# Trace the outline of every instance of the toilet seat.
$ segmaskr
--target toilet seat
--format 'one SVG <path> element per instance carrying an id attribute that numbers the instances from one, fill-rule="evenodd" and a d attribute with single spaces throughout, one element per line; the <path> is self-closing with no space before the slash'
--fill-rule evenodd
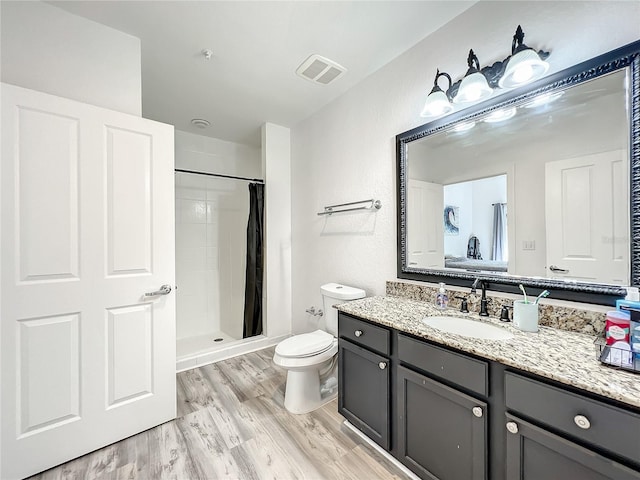
<path id="1" fill-rule="evenodd" d="M 293 336 L 281 342 L 276 346 L 275 353 L 282 358 L 304 358 L 318 355 L 323 353 L 332 348 L 335 340 L 332 335 L 322 330 L 317 330 L 313 332 Z"/>

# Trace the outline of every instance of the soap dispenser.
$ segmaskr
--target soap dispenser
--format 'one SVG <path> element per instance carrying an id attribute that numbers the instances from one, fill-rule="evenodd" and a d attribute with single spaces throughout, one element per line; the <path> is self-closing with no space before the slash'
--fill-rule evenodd
<path id="1" fill-rule="evenodd" d="M 436 307 L 440 309 L 446 309 L 448 305 L 448 296 L 445 289 L 445 283 L 441 282 L 440 284 L 439 282 L 439 290 L 436 297 Z"/>

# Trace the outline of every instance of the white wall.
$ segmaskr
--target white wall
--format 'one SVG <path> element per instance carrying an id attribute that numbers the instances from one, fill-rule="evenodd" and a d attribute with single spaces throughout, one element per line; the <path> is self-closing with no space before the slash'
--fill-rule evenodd
<path id="1" fill-rule="evenodd" d="M 267 123 L 262 126 L 262 163 L 265 174 L 265 237 L 264 241 L 265 265 L 264 312 L 266 312 L 266 333 L 269 338 L 290 334 L 292 329 L 292 319 L 291 232 L 291 152 L 290 129 L 273 124 Z"/>
<path id="2" fill-rule="evenodd" d="M 3 82 L 123 112 L 141 116 L 141 64 L 140 39 L 72 14 L 49 4 L 37 1 L 8 2 L 3 0 L 0 4 L 1 14 L 1 77 Z"/>
<path id="3" fill-rule="evenodd" d="M 250 178 L 263 178 L 260 149 L 249 146 L 183 131 L 175 130 L 176 168 L 212 173 L 240 176 Z"/>
<path id="4" fill-rule="evenodd" d="M 481 1 L 317 113 L 292 128 L 292 162 L 293 306 L 294 330 L 307 330 L 313 327 L 303 314 L 305 307 L 320 302 L 319 285 L 330 280 L 365 288 L 368 295 L 385 294 L 385 280 L 396 279 L 396 234 L 395 135 L 425 123 L 419 116 L 437 68 L 449 72 L 455 80 L 465 73 L 468 50 L 473 47 L 483 65 L 502 60 L 509 52 L 514 31 L 518 24 L 522 24 L 528 45 L 551 51 L 549 59 L 552 73 L 639 39 L 640 2 L 561 2 Z M 315 215 L 324 205 L 372 197 L 380 198 L 384 207 L 371 219 L 361 214 L 323 219 Z M 342 228 L 336 234 L 324 234 L 326 224 L 339 221 Z"/>

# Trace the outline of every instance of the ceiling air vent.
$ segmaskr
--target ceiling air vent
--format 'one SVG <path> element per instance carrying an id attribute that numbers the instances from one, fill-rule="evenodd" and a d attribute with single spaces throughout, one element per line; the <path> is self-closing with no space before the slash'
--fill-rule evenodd
<path id="1" fill-rule="evenodd" d="M 332 82 L 341 76 L 346 72 L 346 69 L 337 63 L 319 55 L 315 54 L 305 60 L 296 70 L 296 74 L 312 82 L 325 85 Z"/>

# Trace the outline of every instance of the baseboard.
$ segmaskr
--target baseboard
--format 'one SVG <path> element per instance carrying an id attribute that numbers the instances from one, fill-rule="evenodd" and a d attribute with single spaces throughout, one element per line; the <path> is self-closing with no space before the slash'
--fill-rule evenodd
<path id="1" fill-rule="evenodd" d="M 356 427 L 347 420 L 342 423 L 356 434 L 369 445 L 405 474 L 410 480 L 419 480 L 421 479 L 417 476 L 388 452 L 381 447 L 362 432 Z"/>
<path id="2" fill-rule="evenodd" d="M 176 373 L 199 367 L 263 349 L 277 344 L 284 339 L 289 337 L 289 335 L 283 335 L 275 337 L 266 337 L 262 335 L 224 346 L 211 352 L 201 352 L 193 356 L 179 358 L 176 363 Z"/>

